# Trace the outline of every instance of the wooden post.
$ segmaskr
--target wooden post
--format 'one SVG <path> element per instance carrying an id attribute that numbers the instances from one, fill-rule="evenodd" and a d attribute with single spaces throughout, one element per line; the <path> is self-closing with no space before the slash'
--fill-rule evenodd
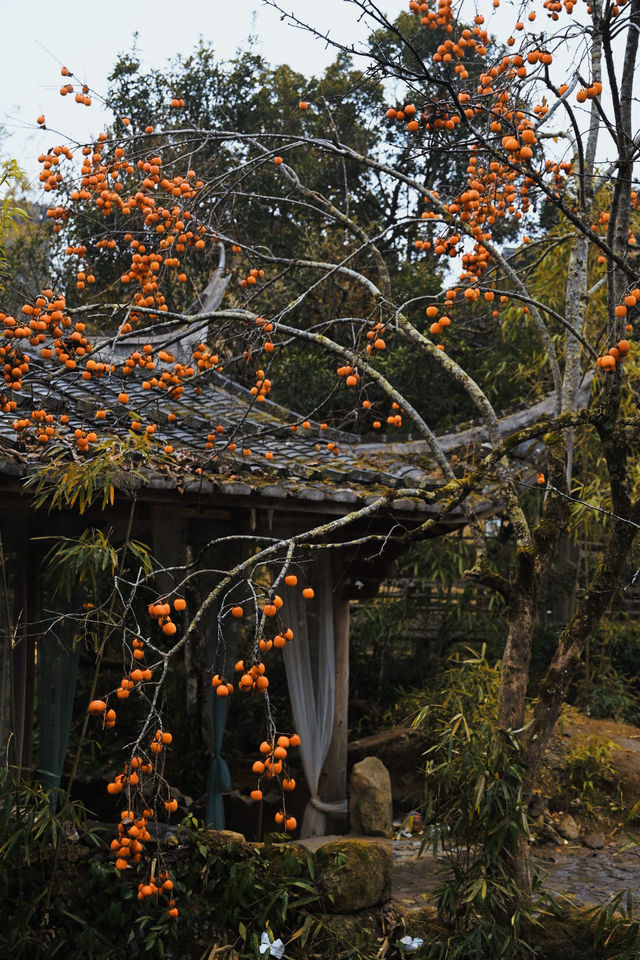
<path id="1" fill-rule="evenodd" d="M 164 566 L 171 567 L 186 564 L 188 555 L 186 528 L 188 519 L 173 505 L 169 508 L 164 505 L 153 505 L 151 509 L 152 541 L 152 550 L 155 559 Z M 191 658 L 192 654 L 191 641 L 187 641 L 183 649 L 185 669 L 185 702 L 188 734 L 192 737 L 200 728 L 198 697 L 198 685 L 197 672 L 192 669 Z M 155 584 L 160 593 L 170 594 L 182 577 L 181 573 L 161 572 L 156 575 Z"/>
<path id="2" fill-rule="evenodd" d="M 8 744 L 11 727 L 12 712 L 11 714 L 12 692 L 10 687 L 12 674 L 11 660 L 12 654 L 12 628 L 13 620 L 11 609 L 9 591 L 9 578 L 7 568 L 8 560 L 7 553 L 12 545 L 4 540 L 0 531 L 0 626 L 0 641 L 2 645 L 0 657 L 1 661 L 0 676 L 0 744 Z M 4 514 L 0 514 L 2 518 L 2 529 L 4 529 Z"/>
<path id="3" fill-rule="evenodd" d="M 34 714 L 35 676 L 35 645 L 34 624 L 38 621 L 37 606 L 37 594 L 38 574 L 34 548 L 29 539 L 29 525 L 24 514 L 7 518 L 7 529 L 11 550 L 15 555 L 14 571 L 13 624 L 17 626 L 14 645 L 11 654 L 11 712 L 10 724 L 13 734 L 10 744 L 9 763 L 16 768 L 18 777 L 31 778 Z M 7 641 L 11 643 L 11 633 Z"/>
<path id="4" fill-rule="evenodd" d="M 158 506 L 154 505 L 151 510 L 152 532 L 152 548 L 154 556 L 159 562 L 168 567 L 184 564 L 186 556 L 185 549 L 185 519 L 175 507 Z M 156 584 L 159 590 L 164 593 L 170 593 L 175 582 L 181 578 L 171 573 L 160 573 L 156 578 Z"/>
<path id="5" fill-rule="evenodd" d="M 344 598 L 343 580 L 345 568 L 344 564 L 334 563 L 332 567 L 333 578 L 333 621 L 334 643 L 335 695 L 333 729 L 332 738 L 319 780 L 319 795 L 323 801 L 340 801 L 346 799 L 347 789 L 348 702 L 349 698 L 349 630 L 350 618 L 349 601 Z M 348 820 L 328 817 L 329 832 L 343 833 L 348 831 Z"/>

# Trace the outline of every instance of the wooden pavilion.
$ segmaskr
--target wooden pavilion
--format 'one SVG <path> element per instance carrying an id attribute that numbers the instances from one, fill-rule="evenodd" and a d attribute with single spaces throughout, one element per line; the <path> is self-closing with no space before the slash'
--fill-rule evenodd
<path id="1" fill-rule="evenodd" d="M 303 418 L 268 401 L 258 404 L 251 392 L 217 373 L 209 374 L 199 396 L 177 400 L 143 390 L 140 377 L 127 379 L 127 408 L 117 401 L 122 385 L 109 377 L 89 382 L 50 378 L 36 364 L 19 399 L 18 417 L 28 420 L 39 408 L 68 416 L 68 431 L 44 450 L 29 430 L 15 431 L 12 417 L 0 417 L 0 523 L 5 600 L 3 604 L 5 624 L 0 683 L 0 729 L 4 744 L 10 740 L 13 761 L 24 770 L 33 767 L 34 700 L 39 683 L 40 775 L 52 787 L 61 780 L 73 704 L 73 662 L 60 663 L 60 637 L 41 632 L 48 600 L 42 595 L 40 570 L 46 550 L 44 537 L 73 536 L 89 526 L 114 530 L 114 538 L 125 535 L 135 495 L 134 536 L 149 544 L 157 561 L 166 566 L 177 565 L 212 541 L 229 536 L 286 538 L 348 514 L 378 497 L 406 487 L 436 487 L 442 481 L 423 441 L 363 443 L 357 436 L 329 429 L 313 421 L 303 428 Z M 389 538 L 385 545 L 369 551 L 356 544 L 332 551 L 332 561 L 323 568 L 331 607 L 332 655 L 335 689 L 330 734 L 316 793 L 323 803 L 345 803 L 349 661 L 349 600 L 374 595 L 399 549 L 391 532 L 415 529 L 429 516 L 429 508 L 419 498 L 390 498 L 385 508 L 348 528 L 349 542 L 375 532 Z M 131 437 L 131 420 L 155 425 L 150 455 L 145 460 L 133 451 L 115 470 L 113 503 L 90 505 L 82 517 L 69 510 L 47 514 L 34 509 L 33 499 L 24 489 L 24 481 L 57 462 L 80 462 L 71 431 L 93 425 L 97 410 L 107 411 L 100 428 L 116 443 Z M 222 825 L 220 792 L 228 785 L 225 767 L 220 763 L 221 705 L 212 704 L 210 753 L 212 762 L 209 820 Z M 484 439 L 481 427 L 471 427 L 439 439 L 446 450 L 470 457 Z M 503 420 L 504 435 L 553 411 L 553 397 Z M 430 527 L 428 536 L 440 536 L 465 525 L 462 511 L 455 510 Z M 539 450 L 533 442 L 518 451 L 524 477 L 531 477 Z M 474 503 L 479 516 L 490 516 L 498 507 L 489 488 Z M 247 454 L 229 450 L 229 438 L 238 436 Z M 172 459 L 160 453 L 168 444 L 177 452 Z M 328 454 L 327 441 L 335 443 L 340 455 Z M 276 444 L 278 458 L 266 459 Z"/>

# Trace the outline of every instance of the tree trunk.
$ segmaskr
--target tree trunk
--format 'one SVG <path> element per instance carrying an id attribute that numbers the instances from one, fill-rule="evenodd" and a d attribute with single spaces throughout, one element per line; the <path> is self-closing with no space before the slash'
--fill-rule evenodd
<path id="1" fill-rule="evenodd" d="M 501 728 L 513 731 L 520 730 L 524 725 L 526 694 L 529 676 L 529 667 L 533 634 L 537 613 L 537 592 L 533 570 L 533 550 L 519 549 L 518 554 L 518 574 L 513 587 L 510 603 L 508 633 L 502 661 L 501 676 L 498 705 L 498 723 Z"/>

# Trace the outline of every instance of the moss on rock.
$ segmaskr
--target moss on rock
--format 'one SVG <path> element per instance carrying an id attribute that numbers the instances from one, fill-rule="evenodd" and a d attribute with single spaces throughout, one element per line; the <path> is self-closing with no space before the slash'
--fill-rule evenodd
<path id="1" fill-rule="evenodd" d="M 285 842 L 260 845 L 260 856 L 268 862 L 272 875 L 279 878 L 296 877 L 309 877 L 313 872 L 313 857 L 309 850 L 303 845 L 295 842 Z"/>
<path id="2" fill-rule="evenodd" d="M 248 845 L 243 833 L 227 830 L 202 829 L 198 831 L 198 837 L 201 842 L 207 846 L 218 849 L 231 847 L 235 845 Z"/>
<path id="3" fill-rule="evenodd" d="M 325 844 L 317 849 L 314 857 L 317 882 L 327 911 L 337 914 L 345 914 L 379 905 L 390 899 L 392 862 L 391 853 L 384 843 L 367 840 L 345 838 Z"/>

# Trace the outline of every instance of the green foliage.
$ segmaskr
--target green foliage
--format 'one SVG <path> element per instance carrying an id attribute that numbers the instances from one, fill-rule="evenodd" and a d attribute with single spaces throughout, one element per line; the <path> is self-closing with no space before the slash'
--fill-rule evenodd
<path id="1" fill-rule="evenodd" d="M 584 738 L 580 738 L 572 745 L 567 754 L 565 766 L 569 787 L 579 794 L 588 810 L 601 796 L 603 791 L 610 787 L 615 777 L 615 770 L 612 759 L 614 750 L 620 749 L 619 745 L 609 739 L 591 736 Z"/>
<path id="2" fill-rule="evenodd" d="M 15 960 L 80 957 L 84 960 L 122 960 L 126 957 L 171 960 L 197 960 L 212 956 L 238 960 L 258 960 L 261 933 L 284 940 L 287 959 L 302 960 L 312 956 L 333 960 L 352 958 L 367 960 L 374 954 L 360 943 L 359 932 L 366 933 L 371 916 L 324 918 L 311 853 L 275 834 L 260 846 L 204 829 L 191 817 L 155 849 L 158 864 L 170 870 L 180 914 L 176 920 L 167 916 L 166 900 L 139 902 L 135 886 L 148 875 L 143 867 L 120 874 L 97 830 L 88 826 L 85 810 L 58 790 L 59 808 L 54 812 L 50 792 L 12 781 L 6 769 L 0 777 L 0 882 L 3 892 L 3 909 L 0 921 L 0 955 Z M 506 932 L 498 917 L 487 916 L 489 902 L 495 905 L 494 872 L 486 860 L 478 891 L 464 906 L 465 918 L 458 917 L 453 933 L 439 936 L 436 923 L 415 957 L 496 960 L 522 955 L 523 911 L 514 913 L 513 927 Z M 626 892 L 577 918 L 576 934 L 585 957 L 601 960 L 630 960 L 638 956 L 639 931 L 634 902 Z M 484 668 L 465 690 L 479 707 L 476 723 L 491 715 L 495 670 Z M 459 804 L 486 805 L 477 793 L 471 801 L 471 784 Z M 450 670 L 475 673 L 479 660 Z M 467 723 L 475 716 L 464 693 Z M 593 953 L 582 939 L 587 930 L 593 941 Z M 482 883 L 487 879 L 486 908 L 482 906 Z M 450 698 L 451 707 L 458 703 L 460 687 Z M 545 939 L 538 927 L 534 940 Z M 459 682 L 449 675 L 450 688 Z M 451 839 L 446 850 L 453 855 Z M 465 839 L 457 832 L 457 843 Z"/>
<path id="3" fill-rule="evenodd" d="M 415 725 L 429 722 L 434 743 L 427 752 L 425 821 L 435 853 L 445 857 L 448 865 L 447 877 L 435 893 L 440 916 L 450 925 L 452 933 L 427 948 L 425 955 L 440 960 L 477 960 L 531 957 L 534 952 L 527 942 L 527 932 L 533 920 L 518 868 L 529 837 L 525 800 L 523 794 L 524 765 L 518 735 L 497 729 L 496 719 L 499 670 L 488 664 L 483 654 L 464 661 L 457 660 L 443 676 L 439 694 L 416 716 Z"/>
<path id="4" fill-rule="evenodd" d="M 597 674 L 590 684 L 581 691 L 577 701 L 579 705 L 586 707 L 591 715 L 598 718 L 609 718 L 619 721 L 624 721 L 637 724 L 640 719 L 640 707 L 636 690 L 633 685 L 634 677 L 625 675 L 614 667 L 609 659 L 605 658 L 600 664 Z"/>
<path id="5" fill-rule="evenodd" d="M 72 868 L 72 852 L 81 831 L 84 843 L 95 849 L 99 842 L 96 831 L 87 829 L 84 809 L 81 804 L 71 801 L 63 791 L 50 792 L 15 779 L 13 771 L 6 767 L 0 773 L 0 889 L 4 890 L 2 915 L 0 919 L 0 956 L 29 960 L 42 955 L 53 956 L 68 955 L 69 945 L 56 944 L 57 935 L 51 912 L 62 885 L 68 884 Z"/>
<path id="6" fill-rule="evenodd" d="M 27 214 L 16 198 L 16 193 L 18 189 L 26 190 L 29 186 L 28 179 L 14 158 L 0 162 L 0 292 L 4 292 L 7 275 L 7 260 L 5 248 L 8 236 L 18 220 L 27 218 Z"/>
<path id="7" fill-rule="evenodd" d="M 144 474 L 136 464 L 149 456 L 149 443 L 145 435 L 138 437 L 133 435 L 127 443 L 111 437 L 95 445 L 90 458 L 69 460 L 67 450 L 56 445 L 49 452 L 50 458 L 39 466 L 38 471 L 26 479 L 24 485 L 31 495 L 33 506 L 38 509 L 47 504 L 49 511 L 56 509 L 75 508 L 81 515 L 98 500 L 102 511 L 114 503 L 116 486 L 130 492 L 137 481 L 144 480 Z"/>
<path id="8" fill-rule="evenodd" d="M 268 930 L 285 941 L 289 958 L 305 957 L 320 927 L 308 911 L 319 904 L 311 855 L 275 837 L 260 848 L 203 831 L 195 819 L 187 819 L 157 852 L 171 872 L 180 915 L 177 920 L 167 916 L 166 901 L 142 903 L 136 898 L 136 883 L 143 878 L 128 870 L 123 877 L 114 866 L 107 849 L 96 850 L 96 836 L 87 834 L 81 808 L 65 801 L 56 815 L 50 813 L 48 796 L 40 791 L 23 792 L 21 817 L 2 815 L 0 846 L 0 874 L 6 894 L 0 940 L 0 954 L 17 958 L 81 956 L 87 960 L 119 960 L 123 957 L 167 958 L 171 960 L 197 960 L 216 947 L 223 955 L 228 949 L 237 958 L 257 958 L 261 932 Z M 93 850 L 85 846 L 91 839 Z"/>
<path id="9" fill-rule="evenodd" d="M 67 601 L 71 601 L 73 595 L 86 586 L 90 586 L 90 596 L 95 599 L 99 596 L 98 581 L 100 577 L 107 577 L 110 585 L 121 562 L 121 548 L 116 548 L 108 536 L 101 531 L 90 527 L 77 538 L 58 537 L 46 556 L 44 562 L 52 597 L 63 595 Z M 130 559 L 148 576 L 152 571 L 152 565 L 147 546 L 135 540 L 129 539 L 126 544 L 126 552 L 131 555 Z"/>
<path id="10" fill-rule="evenodd" d="M 611 897 L 602 905 L 585 912 L 585 916 L 593 941 L 594 949 L 598 949 L 598 957 L 602 960 L 636 960 L 640 954 L 640 924 L 637 914 L 637 900 L 630 890 L 625 890 Z"/>
<path id="11" fill-rule="evenodd" d="M 32 302 L 49 283 L 57 287 L 58 260 L 57 255 L 58 234 L 53 241 L 50 229 L 50 223 L 44 215 L 43 209 L 37 204 L 27 200 L 20 200 L 20 208 L 26 213 L 13 221 L 7 234 L 3 252 L 4 261 L 0 267 L 0 284 L 5 287 L 2 291 L 3 311 L 15 315 L 19 314 L 23 305 L 27 302 Z M 55 262 L 55 271 L 52 278 L 52 266 Z"/>
<path id="12" fill-rule="evenodd" d="M 576 703 L 595 717 L 612 719 L 636 724 L 640 722 L 640 689 L 638 685 L 637 667 L 640 645 L 635 618 L 620 602 L 614 615 L 605 619 L 589 641 L 584 674 L 577 688 Z"/>
<path id="13" fill-rule="evenodd" d="M 371 703 L 370 712 L 360 719 L 354 735 L 362 735 L 377 723 L 403 723 L 416 714 L 428 695 L 425 691 L 457 645 L 480 647 L 485 642 L 490 656 L 499 657 L 504 637 L 504 604 L 498 596 L 463 579 L 464 571 L 472 564 L 472 544 L 461 535 L 456 533 L 412 546 L 399 558 L 385 584 L 385 592 L 353 609 L 351 624 L 351 697 L 362 704 Z M 504 546 L 491 543 L 490 550 L 497 555 Z"/>

